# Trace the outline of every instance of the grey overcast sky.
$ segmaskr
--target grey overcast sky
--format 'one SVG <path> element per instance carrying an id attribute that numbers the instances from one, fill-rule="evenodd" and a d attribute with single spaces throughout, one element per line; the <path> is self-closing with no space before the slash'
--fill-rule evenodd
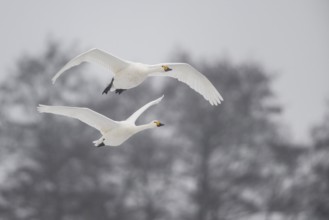
<path id="1" fill-rule="evenodd" d="M 47 38 L 51 37 L 59 40 L 67 47 L 78 41 L 79 48 L 88 49 L 92 47 L 98 47 L 126 59 L 148 63 L 171 61 L 169 56 L 178 48 L 186 50 L 190 53 L 193 59 L 210 62 L 227 56 L 233 63 L 239 63 L 245 61 L 254 61 L 260 63 L 269 72 L 278 74 L 274 87 L 280 102 L 284 107 L 283 123 L 289 125 L 296 141 L 303 141 L 308 140 L 308 131 L 309 127 L 320 121 L 324 113 L 325 101 L 329 96 L 329 0 L 225 0 L 209 1 L 176 0 L 156 1 L 147 0 L 131 1 L 101 1 L 65 0 L 50 1 L 34 0 L 24 1 L 13 0 L 0 2 L 1 51 L 0 58 L 0 69 L 2 77 L 8 69 L 12 69 L 18 57 L 24 53 L 37 54 L 44 48 Z"/>

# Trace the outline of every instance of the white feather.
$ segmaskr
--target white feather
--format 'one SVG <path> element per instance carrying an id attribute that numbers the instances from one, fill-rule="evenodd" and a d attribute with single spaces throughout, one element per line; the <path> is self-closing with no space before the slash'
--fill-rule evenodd
<path id="1" fill-rule="evenodd" d="M 142 107 L 130 116 L 127 120 L 128 121 L 135 124 L 136 121 L 140 115 L 150 107 L 159 103 L 163 99 L 164 95 L 161 96 L 161 97 L 155 100 L 148 103 Z"/>
<path id="2" fill-rule="evenodd" d="M 182 82 L 186 83 L 186 84 L 199 93 L 208 101 L 213 105 L 215 105 L 219 104 L 224 100 L 217 90 L 213 85 L 205 76 L 190 65 L 186 63 L 167 63 L 165 64 L 157 64 L 160 66 L 164 65 L 168 66 L 168 67 L 173 70 L 166 72 L 158 72 L 150 74 L 150 76 L 165 76 L 175 78 Z"/>
<path id="3" fill-rule="evenodd" d="M 98 130 L 102 133 L 103 133 L 118 126 L 118 122 L 117 122 L 98 113 L 90 109 L 86 108 L 75 107 L 61 106 L 55 106 L 39 105 L 37 109 L 40 113 L 50 113 L 60 115 L 77 119 L 81 121 Z"/>
<path id="4" fill-rule="evenodd" d="M 67 70 L 84 62 L 90 62 L 98 64 L 106 68 L 114 74 L 114 79 L 112 87 L 110 91 L 114 91 L 117 89 L 128 89 L 136 87 L 144 81 L 149 76 L 166 76 L 175 78 L 191 87 L 194 90 L 202 95 L 212 105 L 219 105 L 223 99 L 222 97 L 214 86 L 205 76 L 190 65 L 186 63 L 167 63 L 152 65 L 150 65 L 123 60 L 112 55 L 104 51 L 97 49 L 92 49 L 77 56 L 67 63 L 52 79 L 53 84 L 59 76 Z M 162 66 L 167 66 L 173 70 L 165 72 Z"/>
<path id="5" fill-rule="evenodd" d="M 106 52 L 95 48 L 88 51 L 77 56 L 71 60 L 58 71 L 52 79 L 53 84 L 54 84 L 59 76 L 67 70 L 84 62 L 88 62 L 95 63 L 99 65 L 104 67 L 109 70 L 114 74 L 122 69 L 123 69 L 129 65 L 129 63 L 128 62 L 121 59 Z"/>
<path id="6" fill-rule="evenodd" d="M 137 133 L 143 130 L 158 127 L 156 121 L 153 121 L 148 124 L 137 126 L 135 124 L 135 120 L 148 108 L 153 105 L 158 104 L 162 100 L 163 96 L 148 103 L 138 110 L 133 114 L 126 120 L 122 121 L 115 121 L 100 114 L 90 109 L 86 108 L 74 107 L 60 106 L 56 106 L 38 105 L 37 110 L 41 113 L 50 113 L 60 115 L 77 119 L 81 121 L 98 130 L 103 135 L 100 139 L 93 142 L 96 147 L 103 143 L 110 146 L 116 146 L 120 145 L 132 136 Z"/>

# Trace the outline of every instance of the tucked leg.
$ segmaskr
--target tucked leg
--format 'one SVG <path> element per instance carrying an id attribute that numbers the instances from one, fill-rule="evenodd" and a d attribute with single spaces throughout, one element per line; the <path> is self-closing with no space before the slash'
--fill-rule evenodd
<path id="1" fill-rule="evenodd" d="M 114 79 L 113 77 L 110 83 L 104 90 L 102 93 L 103 94 L 107 94 L 108 92 L 111 88 L 113 84 Z"/>

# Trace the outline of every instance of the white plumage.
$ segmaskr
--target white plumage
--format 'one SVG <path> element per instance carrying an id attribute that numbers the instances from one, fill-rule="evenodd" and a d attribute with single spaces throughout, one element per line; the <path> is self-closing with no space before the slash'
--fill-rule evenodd
<path id="1" fill-rule="evenodd" d="M 166 63 L 151 65 L 127 61 L 114 56 L 104 51 L 97 49 L 92 49 L 81 54 L 71 60 L 59 70 L 52 79 L 53 84 L 57 79 L 57 78 L 67 70 L 84 62 L 89 62 L 98 64 L 104 67 L 114 74 L 113 80 L 103 93 L 107 93 L 109 91 L 115 91 L 120 93 L 124 90 L 135 87 L 142 83 L 148 76 L 166 76 L 175 78 L 182 82 L 183 82 L 202 95 L 212 105 L 220 104 L 223 98 L 214 86 L 205 76 L 190 65 L 186 63 Z"/>
<path id="2" fill-rule="evenodd" d="M 127 120 L 121 121 L 115 121 L 100 114 L 90 109 L 86 108 L 75 107 L 59 106 L 55 106 L 39 105 L 37 109 L 40 113 L 50 113 L 69 117 L 77 119 L 81 121 L 98 130 L 102 134 L 101 138 L 93 142 L 97 146 L 102 146 L 106 145 L 111 146 L 119 146 L 128 139 L 135 134 L 146 129 L 156 128 L 165 125 L 156 120 L 155 120 L 147 124 L 136 126 L 135 122 L 140 115 L 146 110 L 150 107 L 157 104 L 161 101 L 164 96 L 148 103 L 142 107 L 130 116 Z"/>

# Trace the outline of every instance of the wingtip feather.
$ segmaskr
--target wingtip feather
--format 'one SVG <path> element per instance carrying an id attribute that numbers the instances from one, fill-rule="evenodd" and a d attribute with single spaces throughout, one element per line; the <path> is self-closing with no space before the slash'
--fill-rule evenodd
<path id="1" fill-rule="evenodd" d="M 52 108 L 53 106 L 39 104 L 39 106 L 37 108 L 38 112 L 43 113 L 49 113 L 49 112 Z"/>
<path id="2" fill-rule="evenodd" d="M 62 73 L 63 71 L 62 70 L 63 68 L 57 72 L 52 78 L 51 80 L 53 85 L 54 83 L 55 85 L 55 83 L 58 78 Z"/>
<path id="3" fill-rule="evenodd" d="M 40 105 L 38 106 L 37 107 L 37 111 L 41 113 L 43 113 L 45 109 L 45 105 L 38 104 Z"/>
<path id="4" fill-rule="evenodd" d="M 164 95 L 163 95 L 154 101 L 156 101 L 156 103 L 162 102 L 161 101 L 164 97 Z"/>

